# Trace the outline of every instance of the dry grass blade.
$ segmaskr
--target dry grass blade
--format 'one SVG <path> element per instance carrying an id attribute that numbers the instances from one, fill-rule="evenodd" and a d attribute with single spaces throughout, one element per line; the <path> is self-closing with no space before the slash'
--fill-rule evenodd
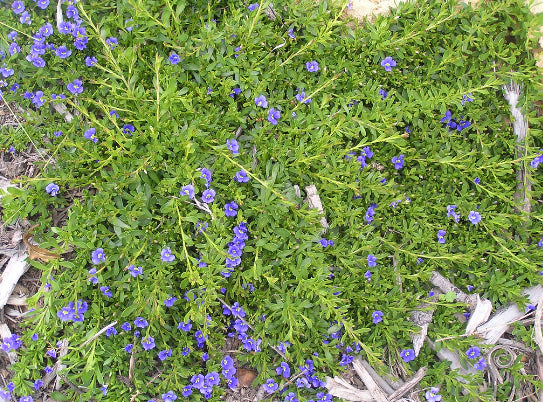
<path id="1" fill-rule="evenodd" d="M 60 258 L 60 254 L 54 253 L 47 250 L 39 247 L 29 242 L 29 240 L 32 236 L 32 232 L 37 226 L 37 224 L 28 230 L 23 236 L 23 242 L 26 247 L 28 251 L 29 257 L 32 260 L 41 260 L 42 262 L 46 262 L 50 261 L 54 259 Z"/>

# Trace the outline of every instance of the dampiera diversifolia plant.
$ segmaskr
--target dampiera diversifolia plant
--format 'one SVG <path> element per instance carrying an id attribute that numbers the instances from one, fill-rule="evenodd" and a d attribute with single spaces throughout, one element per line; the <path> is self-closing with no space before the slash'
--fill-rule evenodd
<path id="1" fill-rule="evenodd" d="M 3 97 L 28 109 L 23 127 L 7 130 L 5 144 L 18 153 L 30 142 L 45 152 L 39 177 L 24 179 L 3 200 L 5 222 L 27 217 L 39 225 L 34 235 L 41 245 L 61 252 L 71 245 L 74 251 L 46 264 L 31 262 L 43 272 L 43 290 L 29 301 L 35 308 L 21 341 L 3 340 L 20 355 L 10 392 L 25 399 L 43 385 L 37 382 L 59 360 L 66 366 L 65 377 L 84 391 L 82 398 L 108 400 L 219 400 L 225 389 L 237 387 L 236 368 L 246 364 L 256 368 L 267 393 L 287 401 L 328 400 L 323 377 L 343 370 L 359 352 L 370 361 L 404 365 L 407 370 L 429 367 L 423 385 L 459 401 L 486 397 L 478 391 L 479 375 L 462 387 L 428 347 L 415 357 L 409 334 L 417 330 L 407 318 L 428 293 L 427 280 L 433 270 L 454 278 L 456 286 L 480 293 L 496 303 L 522 302 L 521 288 L 539 282 L 541 208 L 534 202 L 531 214 L 520 214 L 515 196 L 517 168 L 530 165 L 533 194 L 539 191 L 537 172 L 541 142 L 538 129 L 531 129 L 524 156 L 515 155 L 515 138 L 507 122 L 510 111 L 500 88 L 511 79 L 524 84 L 523 102 L 531 128 L 540 122 L 532 106 L 537 94 L 529 28 L 537 22 L 518 1 L 490 2 L 476 11 L 452 1 L 402 5 L 396 14 L 353 28 L 341 20 L 346 4 L 274 2 L 275 18 L 269 18 L 268 4 L 129 1 L 61 4 L 61 19 L 52 4 L 16 1 L 2 6 Z M 463 306 L 444 299 L 436 311 L 429 338 L 463 334 L 463 325 L 453 318 Z M 301 192 L 312 183 L 318 189 L 329 227 L 324 234 L 318 211 L 309 209 Z M 473 348 L 474 339 L 453 337 L 445 346 L 464 352 Z M 51 208 L 68 209 L 68 219 L 60 226 L 51 228 Z M 223 353 L 225 338 L 240 346 L 236 354 Z M 487 361 L 464 358 L 482 372 Z M 63 339 L 69 343 L 68 355 L 59 357 Z"/>

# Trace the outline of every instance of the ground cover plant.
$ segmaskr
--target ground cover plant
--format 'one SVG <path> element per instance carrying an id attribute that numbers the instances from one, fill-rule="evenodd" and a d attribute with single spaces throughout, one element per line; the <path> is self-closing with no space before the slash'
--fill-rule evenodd
<path id="1" fill-rule="evenodd" d="M 476 292 L 498 305 L 511 301 L 525 307 L 524 288 L 541 282 L 542 227 L 538 165 L 542 160 L 537 100 L 540 93 L 539 76 L 531 54 L 537 20 L 520 1 L 484 2 L 477 11 L 457 1 L 434 1 L 404 4 L 392 15 L 356 25 L 341 17 L 349 4 L 311 1 L 261 3 L 133 0 L 53 3 L 27 0 L 1 4 L 2 98 L 25 107 L 24 125 L 3 129 L 3 146 L 14 154 L 32 146 L 43 156 L 38 177 L 20 179 L 2 200 L 4 223 L 26 218 L 35 223 L 34 240 L 62 257 L 30 264 L 43 272 L 43 287 L 32 299 L 25 334 L 4 340 L 4 349 L 18 352 L 12 387 L 5 391 L 26 402 L 44 386 L 42 376 L 62 362 L 63 380 L 71 386 L 53 395 L 58 400 L 149 401 L 220 400 L 228 387 L 236 388 L 236 367 L 254 367 L 270 398 L 287 401 L 332 400 L 324 388 L 324 376 L 343 372 L 358 353 L 376 365 L 401 366 L 406 373 L 428 366 L 421 388 L 427 400 L 493 400 L 492 390 L 479 390 L 486 366 L 485 349 L 475 337 L 462 337 L 465 325 L 454 317 L 467 309 L 447 296 L 429 299 L 429 276 L 437 270 L 467 292 Z M 408 316 L 425 299 L 437 308 L 428 334 L 431 339 L 448 338 L 436 345 L 463 352 L 465 365 L 477 368 L 466 384 L 426 345 L 416 357 L 409 334 L 418 330 Z M 523 85 L 521 104 L 530 126 L 521 154 L 512 129 L 510 110 L 501 88 L 512 80 Z M 529 171 L 528 211 L 516 196 L 518 168 Z M 305 202 L 307 186 L 316 187 L 325 215 Z M 52 210 L 69 212 L 63 225 L 52 226 Z M 497 398 L 506 398 L 513 383 L 499 387 Z M 531 342 L 530 333 L 517 329 L 524 342 Z M 58 357 L 63 341 L 68 343 L 68 354 Z"/>

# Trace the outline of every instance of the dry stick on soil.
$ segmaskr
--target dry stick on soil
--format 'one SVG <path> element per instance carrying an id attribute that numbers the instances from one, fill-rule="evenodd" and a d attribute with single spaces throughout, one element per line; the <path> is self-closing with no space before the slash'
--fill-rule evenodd
<path id="1" fill-rule="evenodd" d="M 316 186 L 312 184 L 312 185 L 305 187 L 306 192 L 307 200 L 309 207 L 313 209 L 318 209 L 322 215 L 320 222 L 323 229 L 324 234 L 329 227 L 329 226 L 325 216 L 324 211 L 321 200 L 317 192 Z"/>
<path id="2" fill-rule="evenodd" d="M 421 303 L 417 308 L 417 310 L 412 311 L 410 315 L 410 321 L 412 321 L 414 325 L 418 326 L 421 330 L 417 333 L 411 333 L 410 336 L 413 343 L 413 347 L 415 355 L 417 357 L 423 345 L 427 335 L 429 325 L 432 321 L 433 314 L 435 310 L 435 305 L 431 305 L 428 303 Z M 435 295 L 429 300 L 435 303 L 439 295 L 434 291 Z"/>
<path id="3" fill-rule="evenodd" d="M 339 377 L 329 378 L 331 377 L 325 377 L 326 388 L 330 394 L 339 398 L 352 402 L 374 402 L 374 399 L 368 390 L 361 390 L 354 387 L 350 383 L 343 379 Z"/>
<path id="4" fill-rule="evenodd" d="M 492 303 L 488 300 L 484 300 L 482 301 L 477 293 L 477 304 L 475 308 L 472 312 L 466 327 L 465 334 L 472 334 L 476 329 L 479 326 L 487 321 L 492 311 Z"/>
<path id="5" fill-rule="evenodd" d="M 110 328 L 117 324 L 117 321 L 114 321 L 103 328 L 94 335 L 89 339 L 80 345 L 82 347 L 93 341 L 95 339 Z"/>
<path id="6" fill-rule="evenodd" d="M 352 362 L 353 367 L 357 373 L 368 389 L 372 397 L 378 402 L 388 402 L 387 396 L 381 388 L 374 380 L 368 371 L 361 362 L 361 359 L 358 355 Z"/>
<path id="7" fill-rule="evenodd" d="M 361 363 L 363 367 L 367 370 L 370 375 L 378 385 L 382 388 L 384 392 L 388 394 L 392 394 L 394 392 L 394 388 L 391 387 L 383 378 L 379 376 L 375 370 L 370 365 L 366 360 L 361 360 Z"/>
<path id="8" fill-rule="evenodd" d="M 526 157 L 526 152 L 525 139 L 528 127 L 527 122 L 521 110 L 517 106 L 522 88 L 517 84 L 511 80 L 510 84 L 503 86 L 505 92 L 504 96 L 510 106 L 511 114 L 514 118 L 513 125 L 513 131 L 516 136 L 516 156 L 518 160 Z M 513 198 L 516 200 L 521 200 L 522 204 L 520 210 L 528 214 L 531 212 L 531 201 L 529 195 L 531 188 L 531 184 L 524 160 L 521 164 L 517 172 L 517 188 Z"/>
<path id="9" fill-rule="evenodd" d="M 66 366 L 61 363 L 62 359 L 68 352 L 68 341 L 67 339 L 63 339 L 60 346 L 58 356 L 58 361 L 57 359 L 58 367 L 55 363 L 55 367 L 57 367 L 57 372 L 60 372 L 66 368 Z M 59 390 L 61 387 L 60 379 L 62 375 L 63 380 L 64 379 L 65 379 L 61 373 L 59 377 L 58 375 L 55 381 L 55 390 Z M 68 385 L 70 385 L 68 381 Z"/>
<path id="10" fill-rule="evenodd" d="M 478 327 L 474 333 L 484 338 L 484 343 L 489 344 L 495 344 L 508 329 L 510 325 L 525 316 L 524 312 L 520 311 L 517 305 L 513 303 L 510 303 L 500 309 L 493 315 L 491 319 L 484 324 Z M 523 295 L 527 296 L 530 302 L 534 304 L 538 303 L 543 295 L 543 288 L 540 284 L 535 286 L 528 288 L 523 291 Z"/>
<path id="11" fill-rule="evenodd" d="M 26 261 L 28 254 L 20 251 L 11 258 L 2 274 L 0 285 L 0 309 L 3 309 L 11 295 L 20 278 L 28 269 L 29 265 Z"/>
<path id="12" fill-rule="evenodd" d="M 388 396 L 388 401 L 392 402 L 400 398 L 408 392 L 418 384 L 422 379 L 427 371 L 427 367 L 421 367 L 415 374 L 412 378 L 407 381 L 403 386 Z"/>
<path id="13" fill-rule="evenodd" d="M 535 315 L 534 326 L 534 339 L 538 346 L 541 352 L 543 353 L 543 337 L 541 327 L 541 321 L 543 313 L 543 293 L 540 297 L 537 307 Z"/>
<path id="14" fill-rule="evenodd" d="M 431 284 L 438 287 L 442 292 L 447 293 L 453 291 L 456 295 L 456 300 L 464 303 L 469 304 L 471 309 L 475 309 L 477 302 L 477 297 L 475 294 L 471 295 L 468 295 L 452 284 L 448 279 L 444 277 L 440 274 L 434 270 L 430 279 Z"/>

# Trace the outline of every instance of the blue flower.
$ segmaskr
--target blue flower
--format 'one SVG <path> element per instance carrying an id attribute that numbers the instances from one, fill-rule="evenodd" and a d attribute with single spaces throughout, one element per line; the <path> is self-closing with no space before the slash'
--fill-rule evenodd
<path id="1" fill-rule="evenodd" d="M 205 203 L 212 203 L 216 194 L 216 192 L 212 189 L 206 189 L 202 194 L 202 201 Z"/>
<path id="2" fill-rule="evenodd" d="M 132 263 L 128 268 L 128 270 L 131 276 L 135 278 L 138 276 L 143 274 L 143 272 L 142 267 L 138 267 L 136 268 Z"/>
<path id="3" fill-rule="evenodd" d="M 143 318 L 141 317 L 137 317 L 134 321 L 134 323 L 135 327 L 140 328 L 145 328 L 148 326 L 148 322 Z"/>
<path id="4" fill-rule="evenodd" d="M 231 201 L 231 202 L 226 204 L 225 207 L 225 216 L 230 217 L 235 217 L 237 214 L 238 205 L 234 202 L 236 201 Z"/>
<path id="5" fill-rule="evenodd" d="M 364 277 L 369 281 L 370 281 L 372 276 L 371 271 L 370 272 L 369 270 L 365 272 Z"/>
<path id="6" fill-rule="evenodd" d="M 240 183 L 244 183 L 249 181 L 250 179 L 247 174 L 246 171 L 242 170 L 241 170 L 237 172 L 233 179 L 234 180 Z"/>
<path id="7" fill-rule="evenodd" d="M 401 351 L 400 356 L 406 363 L 411 361 L 415 359 L 415 354 L 413 349 L 405 349 Z"/>
<path id="8" fill-rule="evenodd" d="M 67 89 L 73 94 L 78 94 L 82 93 L 84 89 L 82 83 L 82 81 L 78 79 L 75 79 L 74 81 L 67 84 Z"/>
<path id="9" fill-rule="evenodd" d="M 255 103 L 257 107 L 267 108 L 268 107 L 268 103 L 266 98 L 263 94 L 255 98 Z"/>
<path id="10" fill-rule="evenodd" d="M 25 10 L 25 6 L 23 2 L 24 1 L 14 1 L 12 4 L 12 9 L 15 14 L 21 14 Z"/>
<path id="11" fill-rule="evenodd" d="M 392 57 L 388 56 L 381 61 L 381 66 L 383 66 L 386 72 L 387 71 L 391 71 L 392 69 L 393 66 L 394 68 L 397 64 L 396 62 Z"/>
<path id="12" fill-rule="evenodd" d="M 271 394 L 277 390 L 279 386 L 273 379 L 274 378 L 269 378 L 263 386 L 263 387 L 266 392 Z"/>
<path id="13" fill-rule="evenodd" d="M 87 67 L 91 67 L 95 65 L 97 62 L 97 58 L 93 56 L 87 56 L 85 59 L 85 63 Z"/>
<path id="14" fill-rule="evenodd" d="M 95 136 L 96 130 L 95 128 L 90 128 L 84 132 L 84 138 L 91 140 L 95 143 L 99 142 L 98 141 L 98 138 Z"/>
<path id="15" fill-rule="evenodd" d="M 116 37 L 110 37 L 106 39 L 106 43 L 109 45 L 110 49 L 114 49 L 118 44 L 118 41 Z"/>
<path id="16" fill-rule="evenodd" d="M 473 102 L 473 99 L 468 96 L 473 94 L 469 93 L 467 95 L 463 95 L 462 98 L 461 103 L 463 107 L 465 104 L 465 102 Z"/>
<path id="17" fill-rule="evenodd" d="M 372 319 L 374 324 L 376 324 L 382 321 L 383 314 L 381 311 L 377 310 L 372 313 Z"/>
<path id="18" fill-rule="evenodd" d="M 158 358 L 162 361 L 166 360 L 167 357 L 171 357 L 172 353 L 172 349 L 166 349 L 168 350 L 163 350 L 158 353 Z"/>
<path id="19" fill-rule="evenodd" d="M 173 296 L 170 294 L 168 298 L 165 300 L 164 301 L 165 306 L 168 307 L 172 307 L 177 299 L 175 296 Z"/>
<path id="20" fill-rule="evenodd" d="M 112 292 L 111 292 L 109 287 L 107 286 L 101 286 L 100 289 L 103 295 L 109 298 L 113 297 L 112 296 Z"/>
<path id="21" fill-rule="evenodd" d="M 213 371 L 205 375 L 204 380 L 205 384 L 209 386 L 214 386 L 219 384 L 220 382 L 220 378 L 218 373 Z"/>
<path id="22" fill-rule="evenodd" d="M 446 240 L 445 239 L 446 231 L 444 230 L 439 230 L 437 234 L 438 240 L 439 243 L 444 244 L 445 244 Z"/>
<path id="23" fill-rule="evenodd" d="M 180 322 L 177 327 L 177 329 L 179 329 L 185 332 L 188 332 L 192 328 L 192 324 L 190 320 L 190 318 L 186 323 L 184 322 Z"/>
<path id="24" fill-rule="evenodd" d="M 478 361 L 478 362 L 474 364 L 474 368 L 481 371 L 484 370 L 484 369 L 487 365 L 484 358 L 482 356 Z"/>
<path id="25" fill-rule="evenodd" d="M 370 253 L 367 257 L 368 268 L 369 267 L 375 267 L 377 264 L 377 260 L 375 256 L 371 254 Z"/>
<path id="26" fill-rule="evenodd" d="M 276 374 L 279 375 L 283 376 L 285 378 L 289 378 L 291 373 L 290 367 L 287 362 L 281 362 L 279 366 L 275 370 Z"/>
<path id="27" fill-rule="evenodd" d="M 404 156 L 402 153 L 401 155 L 393 157 L 391 161 L 394 165 L 394 168 L 398 170 L 403 168 L 404 160 Z"/>
<path id="28" fill-rule="evenodd" d="M 163 402 L 172 402 L 176 400 L 177 398 L 176 394 L 172 391 L 168 391 L 167 393 L 161 395 Z"/>
<path id="29" fill-rule="evenodd" d="M 387 95 L 388 97 L 388 91 L 387 93 L 384 89 L 380 88 L 382 89 L 379 89 L 379 94 L 382 98 L 382 100 L 386 99 Z"/>
<path id="30" fill-rule="evenodd" d="M 91 255 L 91 260 L 94 265 L 98 265 L 101 262 L 105 262 L 105 256 L 104 251 L 102 248 L 98 248 L 92 252 Z"/>
<path id="31" fill-rule="evenodd" d="M 268 116 L 268 120 L 271 124 L 276 125 L 278 124 L 278 118 L 279 120 L 281 116 L 281 112 L 280 111 L 275 109 L 276 108 L 271 108 L 269 111 Z"/>
<path id="32" fill-rule="evenodd" d="M 141 340 L 141 344 L 144 350 L 150 350 L 156 347 L 155 346 L 154 338 L 150 336 L 147 336 Z"/>
<path id="33" fill-rule="evenodd" d="M 475 359 L 481 356 L 480 350 L 478 347 L 474 346 L 472 347 L 470 347 L 466 352 L 467 357 L 470 359 Z"/>
<path id="34" fill-rule="evenodd" d="M 228 139 L 226 142 L 226 144 L 228 148 L 234 155 L 239 154 L 239 146 L 238 142 L 234 139 Z"/>
<path id="35" fill-rule="evenodd" d="M 65 59 L 69 57 L 72 53 L 73 52 L 66 47 L 67 46 L 62 45 L 55 49 L 55 55 L 60 58 L 63 59 Z"/>
<path id="36" fill-rule="evenodd" d="M 439 388 L 435 387 L 431 387 L 430 390 L 426 391 L 425 395 L 425 399 L 429 402 L 439 402 L 442 400 L 442 396 L 438 394 L 440 390 Z"/>
<path id="37" fill-rule="evenodd" d="M 206 182 L 206 187 L 209 187 L 210 183 L 212 180 L 212 174 L 210 170 L 206 168 L 202 168 L 201 170 L 201 174 L 200 178 L 204 178 Z"/>
<path id="38" fill-rule="evenodd" d="M 174 256 L 176 255 L 172 254 L 170 247 L 166 247 L 161 250 L 161 260 L 165 262 L 170 262 L 174 261 L 176 257 Z"/>
<path id="39" fill-rule="evenodd" d="M 309 72 L 315 72 L 319 70 L 319 65 L 317 61 L 306 62 L 306 67 Z"/>
<path id="40" fill-rule="evenodd" d="M 49 195 L 53 197 L 56 196 L 59 190 L 59 186 L 53 183 L 50 183 L 46 186 L 45 190 Z"/>
<path id="41" fill-rule="evenodd" d="M 479 185 L 480 183 L 480 179 L 479 177 L 475 177 L 473 181 L 476 185 Z"/>
<path id="42" fill-rule="evenodd" d="M 128 322 L 126 322 L 121 325 L 121 329 L 124 331 L 130 331 L 131 329 L 131 324 Z"/>
<path id="43" fill-rule="evenodd" d="M 473 225 L 477 225 L 481 220 L 482 218 L 479 212 L 474 211 L 470 211 L 470 212 L 468 215 L 468 219 Z"/>
<path id="44" fill-rule="evenodd" d="M 258 3 L 252 3 L 254 4 L 250 4 L 248 7 L 249 11 L 253 11 L 260 6 L 259 5 Z"/>
<path id="45" fill-rule="evenodd" d="M 306 96 L 304 88 L 298 88 L 297 91 L 298 92 L 295 96 L 296 99 L 300 102 L 307 104 L 311 103 L 312 99 L 310 98 L 306 98 Z"/>
<path id="46" fill-rule="evenodd" d="M 190 200 L 191 199 L 194 199 L 195 195 L 194 185 L 186 185 L 182 187 L 180 193 L 181 196 L 188 196 Z"/>
<path id="47" fill-rule="evenodd" d="M 113 327 L 109 327 L 106 331 L 106 337 L 108 337 L 112 336 L 117 335 L 117 330 Z"/>
<path id="48" fill-rule="evenodd" d="M 135 130 L 134 126 L 130 124 L 126 124 L 122 127 L 122 131 L 123 133 L 129 135 L 130 137 Z"/>
<path id="49" fill-rule="evenodd" d="M 128 343 L 128 345 L 127 343 L 123 349 L 128 353 L 131 353 L 134 345 L 131 343 Z"/>
<path id="50" fill-rule="evenodd" d="M 291 39 L 295 39 L 296 37 L 293 32 L 293 29 L 289 29 L 287 32 L 287 34 Z"/>
<path id="51" fill-rule="evenodd" d="M 171 64 L 174 65 L 178 64 L 180 60 L 180 58 L 176 53 L 172 53 L 168 58 Z"/>

